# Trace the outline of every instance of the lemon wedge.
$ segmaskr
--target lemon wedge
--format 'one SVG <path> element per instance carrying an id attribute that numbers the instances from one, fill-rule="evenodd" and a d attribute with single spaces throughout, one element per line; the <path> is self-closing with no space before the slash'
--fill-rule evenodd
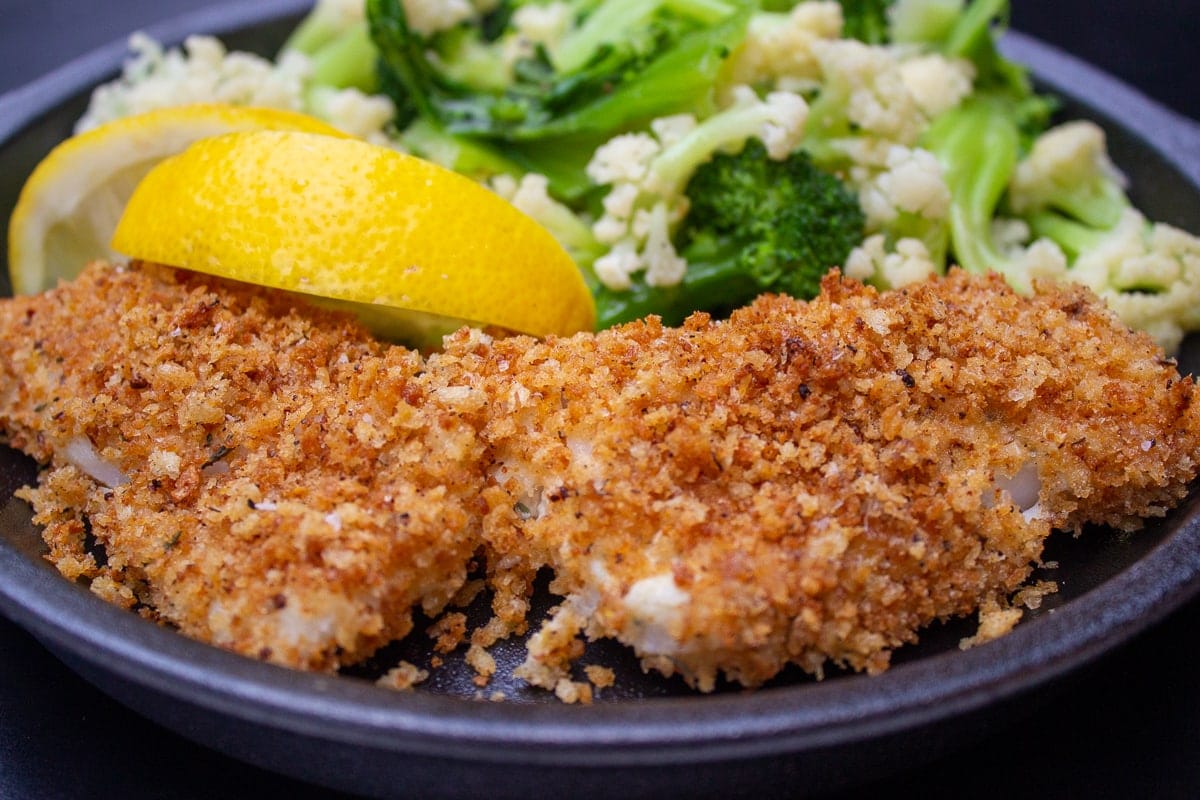
<path id="1" fill-rule="evenodd" d="M 334 136 L 345 135 L 317 119 L 292 111 L 213 104 L 198 104 L 157 110 L 117 120 L 63 141 L 40 162 L 23 187 L 9 223 L 8 262 L 14 293 L 29 294 L 53 287 L 59 279 L 72 278 L 89 260 L 112 255 L 108 245 L 122 210 L 138 181 L 161 159 L 179 152 L 198 139 L 234 131 L 271 129 L 302 130 Z"/>
<path id="2" fill-rule="evenodd" d="M 287 131 L 261 131 L 229 134 L 200 141 L 150 170 L 130 198 L 113 238 L 113 249 L 130 257 L 351 304 L 369 326 L 388 337 L 428 342 L 438 321 L 449 322 L 437 334 L 464 322 L 497 326 L 533 335 L 568 334 L 594 326 L 593 300 L 576 265 L 549 232 L 493 192 L 467 178 L 423 160 L 360 141 Z"/>

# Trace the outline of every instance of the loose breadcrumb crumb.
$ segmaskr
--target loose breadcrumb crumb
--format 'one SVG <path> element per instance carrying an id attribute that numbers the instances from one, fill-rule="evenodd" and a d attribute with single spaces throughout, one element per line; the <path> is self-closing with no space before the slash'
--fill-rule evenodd
<path id="1" fill-rule="evenodd" d="M 554 693 L 559 700 L 568 704 L 573 704 L 577 703 L 587 705 L 593 701 L 592 687 L 589 683 L 573 681 L 568 678 L 561 678 L 553 686 Z"/>
<path id="2" fill-rule="evenodd" d="M 390 689 L 404 691 L 410 690 L 418 684 L 426 680 L 429 676 L 429 672 L 406 661 L 401 661 L 398 665 L 390 670 L 376 681 L 376 685 Z"/>
<path id="3" fill-rule="evenodd" d="M 477 674 L 474 681 L 478 686 L 486 686 L 496 671 L 497 666 L 494 657 L 485 649 L 477 645 L 472 645 L 468 648 L 465 658 L 466 663 L 474 669 Z"/>
<path id="4" fill-rule="evenodd" d="M 1057 584 L 1051 581 L 1040 581 L 1035 584 L 1024 587 L 1015 594 L 1012 601 L 1013 605 L 1020 605 L 1030 610 L 1035 610 L 1040 608 L 1045 597 L 1058 592 L 1059 588 Z"/>
<path id="5" fill-rule="evenodd" d="M 966 650 L 996 639 L 1010 632 L 1020 620 L 1023 615 L 1022 611 L 996 599 L 991 598 L 984 601 L 979 612 L 979 625 L 975 635 L 961 639 L 959 643 L 959 650 Z"/>
<path id="6" fill-rule="evenodd" d="M 585 674 L 593 686 L 598 689 L 609 688 L 615 684 L 615 672 L 610 668 L 594 664 L 584 666 Z"/>
<path id="7" fill-rule="evenodd" d="M 429 637 L 436 640 L 433 646 L 435 652 L 445 654 L 453 651 L 461 644 L 466 635 L 467 623 L 465 614 L 458 612 L 449 612 L 444 614 L 428 627 L 426 632 Z"/>

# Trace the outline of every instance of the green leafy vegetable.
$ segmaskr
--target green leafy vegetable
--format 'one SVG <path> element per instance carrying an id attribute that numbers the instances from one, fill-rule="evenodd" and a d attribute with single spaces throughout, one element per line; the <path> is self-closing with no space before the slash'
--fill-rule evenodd
<path id="1" fill-rule="evenodd" d="M 372 38 L 394 80 L 384 84 L 392 91 L 402 86 L 405 94 L 395 100 L 413 103 L 421 115 L 453 133 L 509 141 L 535 140 L 583 133 L 610 132 L 640 121 L 704 105 L 725 55 L 741 40 L 751 11 L 747 7 L 704 0 L 634 3 L 629 0 L 607 0 L 591 10 L 583 24 L 565 38 L 553 57 L 544 46 L 514 64 L 511 77 L 501 91 L 441 66 L 430 57 L 439 44 L 412 31 L 400 0 L 366 0 Z M 588 20 L 620 19 L 620 24 L 603 30 Z"/>

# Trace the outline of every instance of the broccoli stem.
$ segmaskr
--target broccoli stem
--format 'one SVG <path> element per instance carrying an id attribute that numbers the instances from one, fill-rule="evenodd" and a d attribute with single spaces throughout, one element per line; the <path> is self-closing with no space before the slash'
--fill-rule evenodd
<path id="1" fill-rule="evenodd" d="M 377 86 L 376 65 L 378 54 L 371 39 L 366 21 L 355 25 L 323 43 L 310 53 L 312 68 L 310 82 L 313 87 L 355 88 L 368 93 L 374 92 Z"/>
<path id="2" fill-rule="evenodd" d="M 694 19 L 706 25 L 713 24 L 727 17 L 737 10 L 737 4 L 726 2 L 722 0 L 665 0 L 665 7 L 676 14 Z"/>
<path id="3" fill-rule="evenodd" d="M 310 56 L 323 46 L 338 36 L 342 31 L 335 16 L 318 2 L 313 9 L 291 33 L 281 49 L 282 52 L 294 51 Z"/>
<path id="4" fill-rule="evenodd" d="M 1100 228 L 1091 227 L 1087 224 L 1071 219 L 1052 211 L 1039 211 L 1029 216 L 1027 221 L 1034 236 L 1047 238 L 1057 243 L 1072 261 L 1082 253 L 1087 252 L 1100 245 L 1109 233 L 1111 226 Z"/>
<path id="5" fill-rule="evenodd" d="M 754 102 L 744 107 L 734 106 L 707 119 L 655 158 L 652 168 L 659 189 L 665 194 L 675 195 L 681 191 L 698 166 L 712 158 L 713 154 L 728 146 L 738 146 L 757 133 L 770 118 L 770 112 L 762 102 Z"/>
<path id="6" fill-rule="evenodd" d="M 487 144 L 466 137 L 453 135 L 442 130 L 428 120 L 419 118 L 401 133 L 400 140 L 402 144 L 418 155 L 476 180 L 483 180 L 495 174 L 521 175 L 526 171 L 505 154 Z"/>
<path id="7" fill-rule="evenodd" d="M 964 0 L 897 0 L 889 9 L 889 29 L 891 40 L 898 43 L 936 45 L 946 40 L 953 29 L 964 10 Z"/>
<path id="8" fill-rule="evenodd" d="M 1050 203 L 1052 207 L 1091 227 L 1105 229 L 1111 228 L 1118 223 L 1123 213 L 1130 205 L 1128 199 L 1123 190 L 1115 181 L 1107 178 L 1097 178 L 1082 186 L 1069 188 L 1055 195 Z"/>
<path id="9" fill-rule="evenodd" d="M 957 22 L 951 29 L 941 50 L 947 55 L 975 60 L 977 55 L 987 48 L 994 48 L 994 40 L 991 28 L 994 19 L 1006 19 L 1009 9 L 1009 0 L 973 0 L 958 18 Z"/>
<path id="10" fill-rule="evenodd" d="M 1000 253 L 993 240 L 991 226 L 998 205 L 1007 188 L 1019 158 L 1020 130 L 1009 114 L 1009 103 L 981 94 L 938 117 L 924 136 L 922 144 L 939 159 L 952 200 L 949 218 L 951 247 L 960 265 L 969 272 L 982 273 L 992 270 L 1002 271 L 1013 284 L 1020 286 L 1025 280 L 1009 268 L 1008 259 Z"/>
<path id="11" fill-rule="evenodd" d="M 386 76 L 393 81 L 393 99 L 452 132 L 508 141 L 539 141 L 578 134 L 611 136 L 614 131 L 661 116 L 682 111 L 704 112 L 712 107 L 712 85 L 728 53 L 743 39 L 752 8 L 738 8 L 716 25 L 688 30 L 655 53 L 651 61 L 634 72 L 627 69 L 627 59 L 611 66 L 611 73 L 560 73 L 550 76 L 549 85 L 524 83 L 511 86 L 503 95 L 477 91 L 452 79 L 429 55 L 427 43 L 409 28 L 403 6 L 398 0 L 367 0 L 367 15 L 373 39 L 380 52 Z M 582 77 L 589 91 L 573 92 Z"/>

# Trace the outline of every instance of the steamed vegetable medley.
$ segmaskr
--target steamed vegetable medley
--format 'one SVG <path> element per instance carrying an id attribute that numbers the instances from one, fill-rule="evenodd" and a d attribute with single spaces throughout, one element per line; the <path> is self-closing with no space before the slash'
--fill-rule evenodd
<path id="1" fill-rule="evenodd" d="M 224 50 L 213 40 L 195 36 L 182 51 L 165 52 L 144 38 L 135 40 L 136 57 L 121 80 L 98 91 L 81 128 L 160 105 L 206 100 L 289 107 L 313 113 L 352 133 L 417 154 L 485 183 L 548 229 L 574 259 L 595 295 L 599 327 L 655 313 L 674 323 L 698 308 L 720 312 L 770 290 L 809 298 L 831 267 L 882 288 L 903 286 L 959 264 L 971 272 L 1000 271 L 1016 288 L 1029 288 L 1035 279 L 1075 280 L 1091 286 L 1129 325 L 1146 330 L 1170 352 L 1200 323 L 1200 239 L 1145 218 L 1128 200 L 1124 178 L 1107 156 L 1104 132 L 1092 122 L 1052 123 L 1054 99 L 1034 93 L 1025 69 L 1001 56 L 994 39 L 1008 12 L 1006 0 L 846 0 L 835 2 L 689 0 L 365 0 L 320 0 L 274 62 Z"/>

